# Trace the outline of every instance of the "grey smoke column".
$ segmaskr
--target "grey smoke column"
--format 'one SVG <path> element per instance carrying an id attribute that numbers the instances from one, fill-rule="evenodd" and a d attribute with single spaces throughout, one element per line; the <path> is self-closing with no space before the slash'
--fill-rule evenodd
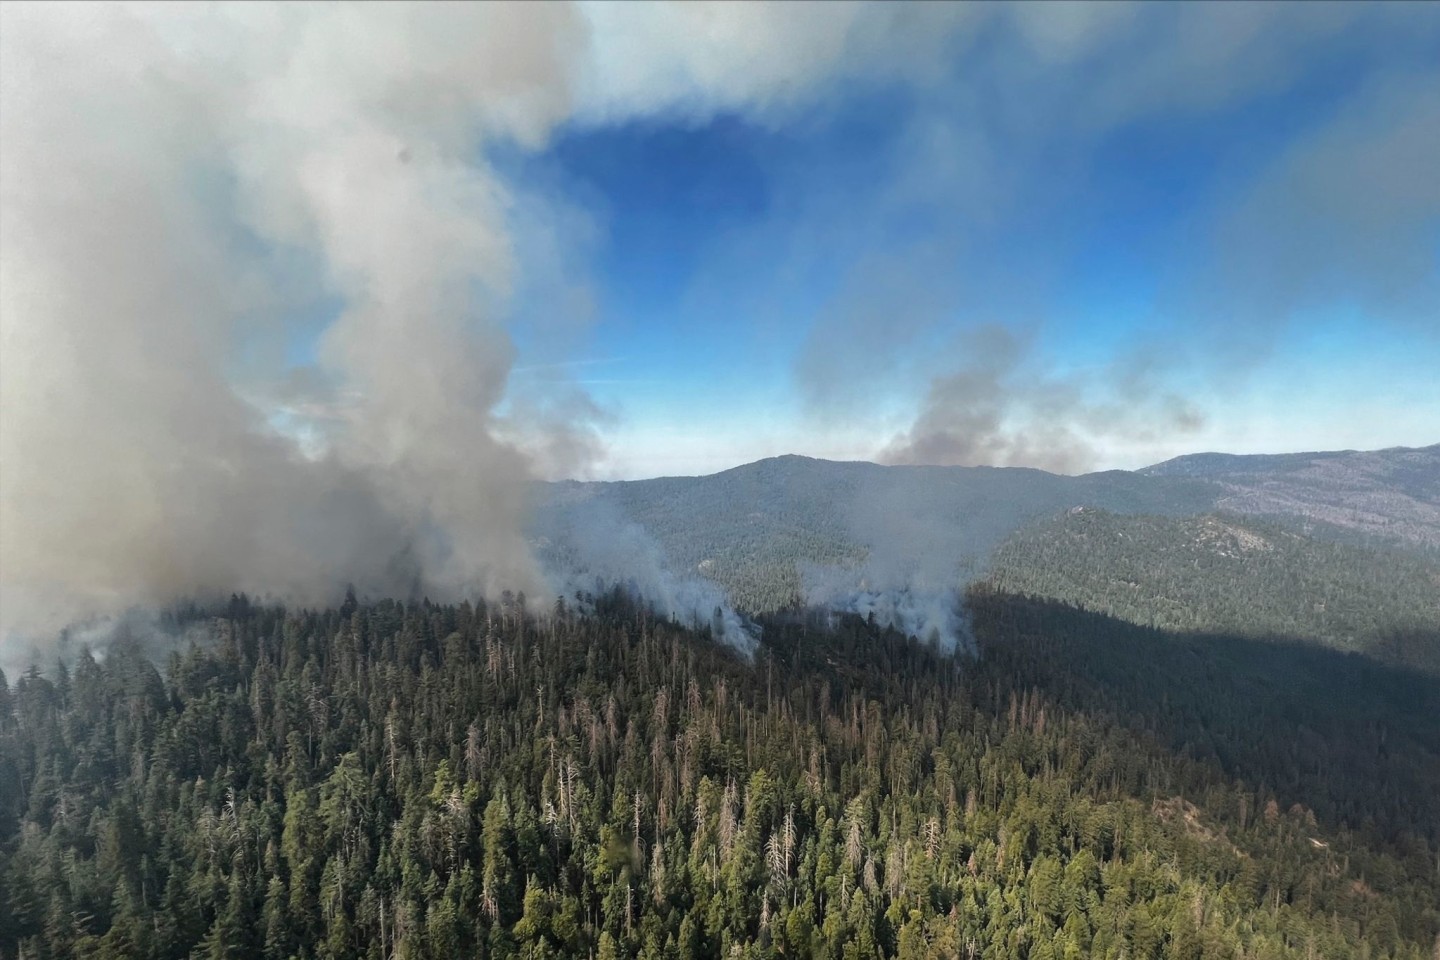
<path id="1" fill-rule="evenodd" d="M 765 112 L 804 102 L 840 74 L 884 67 L 912 36 L 882 7 L 777 4 L 584 7 L 567 4 L 363 4 L 63 5 L 13 2 L 0 7 L 0 561 L 0 637 L 37 637 L 66 622 L 190 594 L 239 590 L 323 603 L 351 580 L 361 591 L 454 593 L 542 587 L 520 527 L 532 457 L 573 470 L 595 439 L 567 410 L 588 416 L 585 397 L 505 404 L 514 350 L 503 312 L 518 279 L 516 223 L 533 232 L 545 211 L 509 190 L 486 160 L 486 147 L 502 142 L 536 150 L 562 120 L 595 123 L 657 113 Z"/>
<path id="2" fill-rule="evenodd" d="M 534 147 L 569 109 L 567 66 L 581 27 L 568 7 L 76 6 L 6 4 L 3 15 L 0 260 L 2 420 L 0 424 L 0 631 L 40 631 L 69 620 L 197 592 L 243 590 L 323 602 L 351 580 L 364 590 L 451 593 L 534 588 L 541 583 L 520 532 L 527 462 L 497 418 L 514 350 L 498 318 L 514 274 L 507 191 L 481 159 L 484 143 L 499 138 Z M 344 304 L 322 334 L 303 396 L 284 398 L 323 438 L 318 451 L 302 451 L 291 431 L 275 430 L 274 372 L 316 319 L 311 305 L 324 297 Z"/>

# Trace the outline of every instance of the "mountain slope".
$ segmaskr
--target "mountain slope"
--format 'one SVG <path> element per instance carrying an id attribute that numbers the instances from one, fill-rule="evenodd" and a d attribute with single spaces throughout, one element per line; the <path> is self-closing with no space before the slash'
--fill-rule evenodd
<path id="1" fill-rule="evenodd" d="M 1440 446 L 1419 448 L 1246 456 L 1206 453 L 1180 457 L 1139 471 L 1144 476 L 1160 478 L 1187 478 L 1217 483 L 1223 490 L 1215 506 L 1229 511 L 1294 518 L 1319 528 L 1318 532 L 1440 551 Z"/>
<path id="2" fill-rule="evenodd" d="M 707 477 L 544 485 L 537 490 L 533 540 L 560 593 L 589 592 L 599 583 L 630 581 L 641 595 L 662 595 L 673 613 L 707 619 L 715 606 L 727 603 L 754 614 L 805 603 L 866 614 L 923 638 L 937 625 L 943 639 L 963 641 L 952 613 L 962 587 L 993 573 L 1005 587 L 1177 629 L 1225 630 L 1249 636 L 1289 636 L 1433 669 L 1440 661 L 1440 565 L 1440 446 L 1420 449 L 1263 456 L 1193 455 L 1135 472 L 1112 471 L 1069 478 L 1032 469 L 890 466 L 786 456 L 759 461 Z M 1241 546 L 1256 538 L 1276 548 L 1224 556 L 1223 543 Z"/>
<path id="3" fill-rule="evenodd" d="M 1100 510 L 1078 509 L 1022 529 L 994 551 L 988 581 L 1003 590 L 1058 599 L 1137 623 L 1175 630 L 1223 632 L 1239 636 L 1306 638 L 1342 650 L 1364 652 L 1379 658 L 1440 671 L 1440 565 L 1412 555 L 1312 539 L 1281 526 L 1243 517 L 1209 514 L 1188 518 L 1123 516 Z"/>
<path id="4" fill-rule="evenodd" d="M 1070 478 L 1033 469 L 887 466 L 786 456 L 759 461 L 710 476 L 609 483 L 559 483 L 540 490 L 534 528 L 545 552 L 585 551 L 590 541 L 606 538 L 614 524 L 634 524 L 653 540 L 674 571 L 711 578 L 727 590 L 738 605 L 753 611 L 778 609 L 804 596 L 802 573 L 809 566 L 853 565 L 872 558 L 956 586 L 981 570 L 990 550 L 1024 523 L 1078 505 L 1121 511 L 1180 516 L 1212 508 L 1221 490 L 1213 483 L 1185 478 L 1150 477 L 1118 470 Z"/>

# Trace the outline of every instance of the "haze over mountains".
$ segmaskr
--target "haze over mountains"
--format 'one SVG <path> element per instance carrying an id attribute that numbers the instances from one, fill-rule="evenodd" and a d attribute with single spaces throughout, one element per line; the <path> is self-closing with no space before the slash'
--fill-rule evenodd
<path id="1" fill-rule="evenodd" d="M 1293 636 L 1425 665 L 1440 663 L 1440 645 L 1417 636 L 1440 633 L 1440 446 L 1249 457 L 1198 453 L 1132 472 L 1112 471 L 1069 477 L 1026 468 L 891 466 L 787 456 L 763 460 L 709 476 L 621 482 L 561 482 L 543 487 L 531 528 L 546 567 L 580 574 L 570 583 L 632 579 L 636 588 L 682 616 L 696 590 L 712 584 L 739 610 L 757 614 L 802 604 L 875 614 L 910 633 L 963 642 L 963 624 L 947 622 L 965 585 L 987 579 L 1015 590 L 1050 596 L 1148 624 Z M 643 552 L 654 569 L 614 559 L 618 543 L 627 558 Z M 714 600 L 703 593 L 702 615 Z"/>
<path id="2" fill-rule="evenodd" d="M 1138 471 L 1145 476 L 1175 478 L 1186 477 L 1210 480 L 1223 490 L 1216 503 L 1217 508 L 1244 513 L 1302 518 L 1330 529 L 1331 533 L 1347 532 L 1398 544 L 1432 549 L 1440 546 L 1440 444 L 1421 448 L 1397 448 L 1367 452 L 1350 451 L 1244 456 L 1206 453 L 1180 457 Z"/>

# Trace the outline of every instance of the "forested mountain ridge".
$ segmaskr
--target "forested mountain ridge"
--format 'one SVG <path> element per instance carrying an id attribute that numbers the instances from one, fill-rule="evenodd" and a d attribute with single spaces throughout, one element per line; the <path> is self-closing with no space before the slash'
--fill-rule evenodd
<path id="1" fill-rule="evenodd" d="M 1217 483 L 1224 489 L 1215 507 L 1236 512 L 1291 517 L 1337 532 L 1434 551 L 1440 549 L 1440 448 L 1439 444 L 1421 448 L 1396 448 L 1374 451 L 1348 451 L 1271 455 L 1198 454 L 1180 457 L 1139 471 L 1144 476 L 1199 479 Z"/>
<path id="2" fill-rule="evenodd" d="M 858 561 L 873 553 L 913 556 L 975 573 L 982 569 L 990 550 L 1026 522 L 1079 504 L 1121 511 L 1183 516 L 1212 508 L 1219 488 L 1207 481 L 1147 477 L 1118 470 L 1072 478 L 1024 468 L 882 466 L 864 462 L 834 462 L 787 455 L 755 462 L 710 476 L 615 482 L 561 482 L 538 489 L 534 530 L 548 542 L 608 536 L 609 529 L 592 530 L 592 517 L 603 516 L 606 524 L 634 524 L 653 540 L 676 573 L 708 577 L 727 589 L 737 605 L 754 612 L 780 609 L 803 597 L 801 570 L 807 565 L 832 565 Z"/>
<path id="3" fill-rule="evenodd" d="M 1208 514 L 1185 518 L 1126 516 L 1088 508 L 1075 508 L 1055 517 L 1026 526 L 995 550 L 986 580 L 1004 590 L 1054 598 L 1137 623 L 1175 630 L 1207 630 L 1252 637 L 1300 638 L 1440 672 L 1440 564 L 1405 552 L 1379 550 L 1302 536 L 1288 526 L 1242 516 Z"/>
<path id="4" fill-rule="evenodd" d="M 1413 665 L 1440 665 L 1440 560 L 1431 538 L 1440 535 L 1440 445 L 1417 449 L 1268 456 L 1193 455 L 1135 472 L 1110 471 L 1069 478 L 1031 469 L 891 466 L 785 457 L 767 459 L 711 476 L 608 483 L 558 483 L 538 489 L 534 531 L 543 558 L 564 569 L 593 542 L 613 543 L 619 531 L 646 545 L 644 564 L 662 566 L 673 577 L 714 582 L 740 608 L 753 613 L 845 599 L 812 589 L 827 571 L 855 571 L 845 589 L 904 588 L 922 574 L 934 588 L 957 590 L 988 577 L 1011 589 L 1053 597 L 1149 625 L 1306 639 Z M 1223 527 L 1275 549 L 1217 551 L 1207 532 Z"/>
<path id="5" fill-rule="evenodd" d="M 766 620 L 765 641 L 750 662 L 613 594 L 537 619 L 513 603 L 454 607 L 386 602 L 311 613 L 250 606 L 241 598 L 208 622 L 211 642 L 174 655 L 162 675 L 130 642 L 48 677 L 32 672 L 0 690 L 0 956 L 402 958 L 591 956 L 609 958 L 1177 958 L 1430 957 L 1439 928 L 1440 692 L 1426 679 L 1312 648 L 1166 635 L 1057 605 L 981 589 L 970 599 L 980 655 L 956 660 L 861 620 L 797 613 Z"/>
<path id="6" fill-rule="evenodd" d="M 160 669 L 149 657 L 160 637 L 127 637 L 0 685 L 0 960 L 90 957 L 421 960 L 582 956 L 608 960 L 964 958 L 995 960 L 1380 957 L 1432 960 L 1440 946 L 1440 567 L 1425 548 L 1399 549 L 1330 525 L 1309 535 L 1291 518 L 1215 512 L 1233 480 L 1116 472 L 1069 478 L 1031 470 L 896 468 L 777 457 L 708 478 L 546 486 L 533 525 L 542 560 L 606 557 L 620 575 L 656 563 L 728 590 L 762 627 L 746 656 L 718 641 L 721 620 L 659 616 L 630 590 L 568 589 L 527 609 L 523 597 L 455 606 L 348 599 L 338 610 L 287 610 L 234 598 L 226 608 L 173 612 L 166 622 L 180 648 Z M 824 566 L 878 571 L 910 557 L 952 572 L 974 648 L 955 657 L 875 620 L 801 604 L 808 574 Z M 1405 498 L 1423 501 L 1427 460 L 1389 451 L 1411 467 L 1390 471 Z M 1175 472 L 1241 474 L 1238 466 L 1201 459 Z M 1310 467 L 1256 463 L 1256 477 Z"/>

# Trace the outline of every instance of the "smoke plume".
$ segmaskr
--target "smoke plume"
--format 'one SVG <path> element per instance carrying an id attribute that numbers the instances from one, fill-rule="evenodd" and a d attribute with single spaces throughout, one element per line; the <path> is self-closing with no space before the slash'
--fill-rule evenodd
<path id="1" fill-rule="evenodd" d="M 527 484 L 537 475 L 577 474 L 596 453 L 598 408 L 574 385 L 512 385 L 517 348 L 584 322 L 520 331 L 516 302 L 549 290 L 583 314 L 584 284 L 571 267 L 574 215 L 505 181 L 490 156 L 540 151 L 558 129 L 664 115 L 701 120 L 724 112 L 767 126 L 799 112 L 823 124 L 827 101 L 859 85 L 905 101 L 905 128 L 882 167 L 831 183 L 806 165 L 783 190 L 797 264 L 761 264 L 756 275 L 804 271 L 807 260 L 878 265 L 830 318 L 819 316 L 798 365 L 803 391 L 833 397 L 880 378 L 932 384 L 918 416 L 884 450 L 892 462 L 1024 463 L 1079 470 L 1091 461 L 1097 438 L 1196 423 L 1189 405 L 1151 386 L 1146 361 L 1114 371 L 1098 396 L 1086 377 L 1036 363 L 1023 342 L 981 331 L 934 364 L 944 333 L 989 318 L 1052 317 L 1055 285 L 1080 254 L 1071 207 L 1101 146 L 1126 126 L 1283 92 L 1357 36 L 1389 43 L 1394 62 L 1315 133 L 1197 226 L 1210 252 L 1180 267 L 1171 305 L 1189 318 L 1151 339 L 1173 339 L 1222 316 L 1253 330 L 1274 329 L 1320 285 L 1364 307 L 1400 303 L 1423 331 L 1434 315 L 1433 226 L 1435 221 L 1434 12 L 1374 5 L 1296 11 L 1292 5 L 1068 5 L 1063 7 L 857 4 L 334 4 L 80 5 L 9 2 L 0 7 L 0 638 L 39 637 L 63 623 L 189 596 L 239 591 L 321 604 L 352 582 L 360 593 L 447 596 L 546 586 L 523 532 Z M 908 267 L 894 275 L 882 253 L 899 250 Z"/>
<path id="2" fill-rule="evenodd" d="M 492 145 L 538 150 L 558 125 L 672 111 L 757 110 L 809 96 L 842 67 L 877 11 L 858 7 L 641 7 L 618 14 L 571 4 L 87 5 L 5 3 L 0 37 L 0 205 L 0 637 L 38 637 L 64 623 L 185 596 L 242 591 L 318 604 L 336 597 L 348 581 L 362 592 L 443 595 L 544 587 L 522 532 L 526 485 L 536 472 L 579 472 L 595 451 L 594 404 L 566 384 L 537 396 L 509 390 L 515 350 L 506 309 L 518 290 L 559 268 L 521 261 L 524 250 L 564 258 L 566 236 L 544 237 L 549 209 L 510 189 L 486 158 Z M 754 29 L 767 37 L 758 54 L 738 41 Z"/>
<path id="3" fill-rule="evenodd" d="M 882 463 L 960 466 L 1029 466 L 1058 473 L 1079 473 L 1093 468 L 1100 454 L 1098 445 L 1108 437 L 1131 437 L 1150 430 L 1166 430 L 1177 435 L 1195 431 L 1203 424 L 1203 416 L 1181 396 L 1158 388 L 1147 374 L 1154 359 L 1140 355 L 1125 358 L 1099 377 L 1067 376 L 1027 363 L 1025 340 L 1003 327 L 989 326 L 968 331 L 956 349 L 962 358 L 954 371 L 935 377 L 913 424 L 882 450 L 878 458 Z M 1107 385 L 1105 395 L 1095 396 L 1096 379 Z"/>
<path id="4" fill-rule="evenodd" d="M 543 514 L 534 531 L 541 561 L 551 593 L 567 597 L 601 594 L 617 587 L 666 618 L 694 628 L 709 627 L 715 639 L 750 657 L 761 634 L 760 627 L 736 611 L 719 585 L 692 572 L 678 572 L 652 536 L 608 502 L 594 498 L 583 498 Z"/>
<path id="5" fill-rule="evenodd" d="M 772 227 L 796 262 L 756 264 L 757 271 L 804 270 L 817 261 L 841 265 L 842 282 L 817 305 L 794 372 L 817 429 L 861 424 L 879 439 L 873 456 L 892 463 L 1020 465 L 1076 473 L 1126 450 L 1140 462 L 1214 422 L 1280 350 L 1302 342 L 1338 308 L 1366 316 L 1385 334 L 1412 337 L 1433 351 L 1440 312 L 1440 274 L 1434 269 L 1440 154 L 1435 44 L 1440 37 L 1440 9 L 1400 4 L 1336 4 L 1314 11 L 1277 3 L 1230 4 L 982 4 L 970 25 L 953 32 L 952 72 L 910 92 L 876 167 L 853 173 L 800 169 L 788 185 L 787 210 L 800 208 L 799 228 Z M 1251 109 L 1274 109 L 1280 98 L 1296 106 L 1284 149 L 1194 136 Z M 1136 356 L 1099 367 L 1032 347 L 1030 331 L 1043 331 L 1045 343 L 1084 344 L 1092 328 L 1098 342 L 1121 331 Z M 1131 215 L 1106 205 L 1131 189 L 1162 191 L 1170 226 L 1108 232 Z M 1157 139 L 1169 153 L 1151 159 L 1177 180 L 1117 189 L 1111 179 L 1136 149 L 1154 149 Z M 1133 287 L 1127 277 L 1136 262 L 1153 268 L 1153 286 Z M 904 394 L 903 410 L 883 401 Z"/>
<path id="6" fill-rule="evenodd" d="M 509 196 L 482 158 L 492 140 L 536 146 L 569 109 L 567 66 L 584 31 L 573 9 L 550 6 L 80 6 L 7 4 L 3 15 L 0 262 L 4 423 L 0 426 L 2 630 L 25 633 L 50 629 L 70 619 L 173 598 L 241 590 L 320 603 L 352 583 L 364 592 L 452 594 L 540 584 L 520 528 L 529 465 L 498 414 L 514 351 L 501 319 L 516 270 L 507 227 Z"/>

